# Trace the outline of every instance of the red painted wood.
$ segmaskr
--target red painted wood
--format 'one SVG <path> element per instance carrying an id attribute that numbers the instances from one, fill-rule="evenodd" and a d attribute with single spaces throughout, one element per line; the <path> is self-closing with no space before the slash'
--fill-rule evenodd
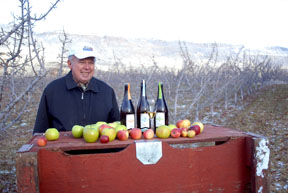
<path id="1" fill-rule="evenodd" d="M 136 159 L 136 153 L 135 144 L 129 145 L 125 150 L 115 153 L 79 155 L 66 155 L 60 151 L 53 151 L 45 149 L 40 150 L 38 158 L 39 176 L 39 184 L 40 192 L 95 192 L 109 192 L 113 193 L 118 192 L 169 192 L 173 193 L 178 192 L 208 192 L 212 190 L 216 192 L 241 192 L 250 187 L 250 170 L 246 165 L 246 158 L 245 137 L 231 140 L 223 145 L 186 149 L 174 149 L 164 142 L 163 145 L 163 156 L 156 165 L 144 165 Z"/>
<path id="2" fill-rule="evenodd" d="M 246 139 L 251 137 L 245 133 L 226 128 L 209 126 L 205 126 L 204 132 L 194 138 L 162 139 L 155 139 L 162 141 L 163 155 L 161 159 L 155 165 L 144 165 L 136 159 L 136 146 L 133 140 L 122 141 L 116 140 L 107 144 L 102 144 L 98 141 L 95 143 L 87 143 L 82 139 L 76 139 L 72 137 L 71 132 L 64 132 L 60 134 L 60 139 L 56 141 L 49 141 L 46 147 L 38 147 L 36 143 L 39 136 L 32 137 L 29 143 L 36 145 L 29 151 L 37 153 L 37 161 L 33 163 L 38 165 L 38 180 L 40 192 L 99 192 L 103 193 L 108 192 L 174 192 L 251 192 L 252 172 L 253 162 L 251 156 L 253 150 Z M 173 148 L 168 144 L 205 143 L 208 142 L 214 142 L 222 145 L 192 148 Z M 77 150 L 83 153 L 87 150 L 96 151 L 101 149 L 109 151 L 114 148 L 124 148 L 123 151 L 112 153 L 102 153 L 71 155 L 66 152 Z M 17 175 L 17 181 L 19 181 L 18 190 L 22 190 L 21 181 L 26 181 L 27 177 L 36 175 L 28 171 L 24 171 Z M 35 192 L 35 188 L 31 188 L 31 193 Z M 20 165 L 15 170 L 21 170 Z"/>

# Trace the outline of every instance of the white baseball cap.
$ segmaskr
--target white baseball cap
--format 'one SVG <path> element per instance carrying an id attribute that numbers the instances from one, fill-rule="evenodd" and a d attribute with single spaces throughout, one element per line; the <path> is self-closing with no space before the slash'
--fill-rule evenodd
<path id="1" fill-rule="evenodd" d="M 69 56 L 73 55 L 77 57 L 78 59 L 82 59 L 90 57 L 92 57 L 96 58 L 96 53 L 94 47 L 90 44 L 83 44 L 79 45 L 80 44 L 72 46 L 70 50 L 69 51 Z"/>

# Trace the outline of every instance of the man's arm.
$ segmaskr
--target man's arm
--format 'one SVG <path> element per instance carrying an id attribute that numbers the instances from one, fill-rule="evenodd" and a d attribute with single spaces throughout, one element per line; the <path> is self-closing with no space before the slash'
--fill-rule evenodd
<path id="1" fill-rule="evenodd" d="M 49 129 L 49 118 L 47 106 L 47 102 L 45 94 L 45 90 L 43 94 L 44 95 L 42 95 L 38 109 L 38 110 L 34 127 L 33 134 L 37 133 L 41 133 L 45 132 L 48 127 Z"/>

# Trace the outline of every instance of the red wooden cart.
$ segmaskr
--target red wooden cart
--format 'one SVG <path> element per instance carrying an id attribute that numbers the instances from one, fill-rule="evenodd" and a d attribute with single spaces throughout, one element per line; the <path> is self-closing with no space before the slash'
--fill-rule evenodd
<path id="1" fill-rule="evenodd" d="M 193 138 L 176 138 L 145 140 L 131 140 L 123 141 L 115 140 L 107 144 L 101 144 L 99 140 L 95 143 L 85 143 L 83 139 L 73 139 L 71 132 L 60 133 L 60 138 L 56 141 L 49 141 L 46 147 L 38 147 L 36 143 L 39 136 L 33 136 L 30 141 L 19 149 L 16 156 L 17 191 L 30 193 L 37 192 L 46 193 L 63 192 L 72 193 L 87 192 L 114 193 L 123 192 L 142 193 L 169 192 L 173 193 L 182 192 L 225 192 L 229 193 L 236 192 L 269 192 L 269 181 L 270 177 L 269 168 L 269 147 L 267 138 L 250 133 L 246 133 L 226 128 L 206 125 L 203 133 Z"/>

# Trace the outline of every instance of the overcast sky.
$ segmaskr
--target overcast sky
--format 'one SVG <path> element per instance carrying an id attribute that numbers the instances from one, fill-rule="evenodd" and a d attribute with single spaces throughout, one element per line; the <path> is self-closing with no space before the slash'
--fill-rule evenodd
<path id="1" fill-rule="evenodd" d="M 288 0 L 62 0 L 58 5 L 56 9 L 52 11 L 45 21 L 37 24 L 36 31 L 41 32 L 48 31 L 61 30 L 64 28 L 67 33 L 92 34 L 103 36 L 103 35 L 133 38 L 143 38 L 167 40 L 183 40 L 195 42 L 208 42 L 242 44 L 253 47 L 272 45 L 276 45 L 288 47 Z M 9 16 L 14 13 L 19 15 L 18 0 L 0 0 L 1 4 L 0 11 L 0 24 L 5 24 L 10 21 Z M 50 5 L 53 0 L 30 0 L 34 13 L 39 14 L 44 12 Z"/>

